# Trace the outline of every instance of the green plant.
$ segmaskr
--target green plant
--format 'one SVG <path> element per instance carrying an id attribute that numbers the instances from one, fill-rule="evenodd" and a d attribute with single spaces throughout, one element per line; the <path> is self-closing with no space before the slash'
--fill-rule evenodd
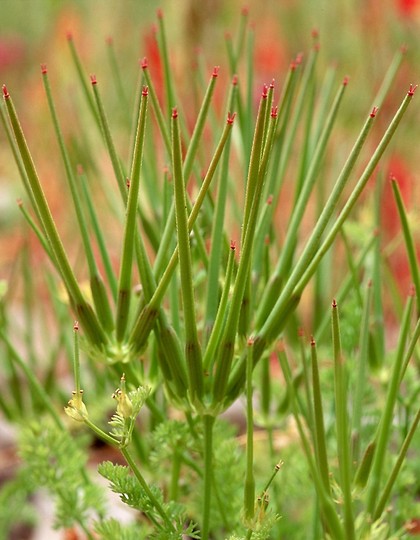
<path id="1" fill-rule="evenodd" d="M 389 144 L 417 89 L 412 84 L 363 168 L 358 164 L 377 116 L 404 55 L 399 50 L 327 197 L 319 181 L 349 81 L 345 77 L 333 98 L 330 82 L 319 86 L 316 65 L 319 53 L 317 38 L 304 66 L 299 59 L 291 63 L 277 101 L 274 83 L 263 86 L 255 119 L 252 104 L 252 34 L 246 32 L 246 13 L 242 20 L 236 47 L 228 46 L 232 83 L 226 97 L 224 121 L 213 100 L 220 70 L 213 70 L 195 119 L 179 105 L 168 54 L 163 14 L 158 13 L 158 35 L 164 71 L 165 105 L 161 105 L 145 58 L 141 63 L 141 74 L 125 160 L 118 151 L 96 77 L 92 75 L 89 89 L 73 38 L 68 42 L 98 144 L 106 147 L 121 201 L 116 203 L 111 185 L 101 186 L 118 220 L 122 221 L 121 250 L 117 269 L 113 267 L 104 214 L 94 202 L 100 196 L 89 177 L 98 170 L 96 146 L 87 149 L 91 159 L 80 165 L 68 149 L 56 110 L 46 65 L 42 65 L 42 78 L 79 231 L 83 268 L 79 278 L 56 225 L 10 95 L 4 85 L 5 126 L 33 214 L 21 203 L 22 213 L 38 239 L 65 289 L 74 318 L 73 366 L 75 390 L 64 412 L 118 452 L 127 465 L 102 462 L 98 471 L 127 505 L 138 511 L 136 522 L 126 527 L 104 513 L 103 503 L 85 469 L 83 443 L 70 442 L 66 425 L 49 392 L 15 350 L 4 327 L 0 334 L 10 357 L 10 379 L 22 369 L 35 398 L 54 421 L 54 427 L 37 423 L 24 430 L 20 451 L 27 464 L 25 474 L 49 488 L 57 501 L 57 525 L 78 524 L 91 539 L 94 531 L 103 538 L 242 538 L 256 540 L 282 534 L 294 519 L 283 514 L 281 453 L 276 450 L 275 431 L 292 412 L 307 464 L 299 465 L 312 480 L 306 491 L 314 497 L 313 515 L 303 518 L 302 537 L 311 537 L 377 539 L 399 534 L 409 514 L 392 521 L 385 510 L 420 419 L 416 408 L 419 323 L 412 329 L 414 297 L 410 295 L 402 315 L 397 349 L 379 360 L 390 382 L 368 409 L 379 419 L 377 431 L 365 425 L 369 416 L 364 412 L 369 393 L 366 377 L 376 378 L 368 359 L 383 349 L 382 334 L 371 332 L 372 288 L 365 293 L 357 273 L 362 267 L 369 276 L 368 258 L 374 258 L 373 283 L 380 281 L 381 254 L 369 237 L 358 254 L 345 238 L 353 210 Z M 345 325 L 358 336 L 359 355 L 353 342 L 343 348 L 336 300 L 332 309 L 332 350 L 334 369 L 320 369 L 315 341 L 296 343 L 299 303 L 310 281 L 323 273 L 322 260 L 341 234 L 349 261 L 349 277 L 355 299 L 343 285 L 336 297 L 353 304 L 364 314 L 360 324 L 349 315 Z M 245 451 L 220 416 L 243 395 L 246 403 L 246 438 Z M 285 181 L 290 168 L 296 178 L 285 238 L 276 234 L 275 208 L 283 204 Z M 418 281 L 418 266 L 405 210 L 394 187 L 415 285 Z M 258 470 L 254 426 L 257 414 L 268 438 L 261 455 L 271 464 Z M 408 421 L 396 430 L 400 439 L 390 451 L 391 428 L 399 399 Z M 107 426 L 109 407 L 105 397 L 119 379 L 121 385 L 112 395 L 118 405 Z M 284 383 L 280 395 L 274 379 L 273 353 L 279 360 Z M 235 74 L 244 52 L 249 84 L 247 89 Z M 308 234 L 308 208 L 317 193 L 321 202 Z M 333 420 L 325 426 L 325 382 Z M 281 339 L 284 334 L 294 349 L 291 360 Z M 149 412 L 146 430 L 137 421 L 147 408 Z M 5 412 L 19 403 L 19 392 L 10 406 L 4 401 Z M 82 290 L 83 275 L 88 275 L 89 292 Z M 114 75 L 119 88 L 121 77 L 113 60 Z M 168 163 L 168 172 L 160 173 L 157 164 Z M 176 411 L 184 421 L 166 419 Z M 82 364 L 79 351 L 79 324 L 81 332 Z"/>

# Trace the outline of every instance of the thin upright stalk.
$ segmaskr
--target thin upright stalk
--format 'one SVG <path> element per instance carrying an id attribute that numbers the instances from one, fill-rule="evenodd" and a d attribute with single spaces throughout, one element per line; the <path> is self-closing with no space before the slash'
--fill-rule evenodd
<path id="1" fill-rule="evenodd" d="M 401 372 L 404 361 L 406 345 L 414 300 L 414 294 L 410 294 L 407 300 L 402 320 L 401 327 L 396 354 L 394 361 L 390 380 L 388 386 L 388 392 L 381 419 L 375 439 L 376 443 L 376 448 L 372 468 L 369 488 L 367 493 L 366 506 L 367 513 L 373 516 L 380 487 L 383 474 L 383 467 L 386 454 L 393 417 L 394 408 L 401 382 Z"/>
<path id="2" fill-rule="evenodd" d="M 130 302 L 131 281 L 132 271 L 132 264 L 136 234 L 136 221 L 138 206 L 138 200 L 140 184 L 140 178 L 142 163 L 143 148 L 145 135 L 148 94 L 147 88 L 143 88 L 140 110 L 133 162 L 129 182 L 129 192 L 127 204 L 125 225 L 124 230 L 124 236 L 118 285 L 117 309 L 116 322 L 116 336 L 119 343 L 123 340 L 127 326 Z"/>
<path id="3" fill-rule="evenodd" d="M 181 146 L 177 113 L 174 109 L 172 116 L 172 156 L 175 196 L 176 223 L 180 271 L 181 289 L 185 326 L 185 351 L 187 366 L 190 396 L 193 402 L 197 399 L 201 400 L 203 393 L 203 384 L 202 357 L 201 348 L 198 337 L 192 274 L 192 264 L 188 222 L 185 187 L 182 167 Z"/>
<path id="4" fill-rule="evenodd" d="M 380 518 L 389 499 L 390 494 L 404 462 L 408 449 L 415 433 L 420 420 L 420 408 L 419 408 L 401 448 L 396 461 L 388 478 L 373 514 L 373 520 L 375 521 Z"/>
<path id="5" fill-rule="evenodd" d="M 253 371 L 252 348 L 252 342 L 251 339 L 248 343 L 247 358 L 247 370 L 246 393 L 246 429 L 247 433 L 246 456 L 246 470 L 244 488 L 244 512 L 246 520 L 251 520 L 254 516 L 255 490 L 254 463 L 254 434 L 253 403 L 253 394 L 252 375 Z"/>
<path id="6" fill-rule="evenodd" d="M 332 306 L 332 325 L 334 356 L 335 388 L 336 425 L 337 439 L 337 449 L 339 464 L 341 487 L 343 495 L 344 519 L 344 524 L 347 540 L 353 540 L 355 537 L 353 504 L 351 490 L 351 460 L 349 430 L 347 407 L 348 407 L 347 394 L 347 377 L 341 347 L 340 329 L 339 324 L 337 304 L 334 299 Z"/>
<path id="7" fill-rule="evenodd" d="M 213 430 L 215 419 L 215 417 L 211 415 L 205 414 L 202 419 L 203 420 L 204 436 L 204 463 L 203 486 L 204 491 L 203 496 L 202 526 L 201 531 L 201 536 L 202 540 L 209 540 L 209 535 L 211 502 L 213 472 L 212 468 L 213 464 Z"/>
<path id="8" fill-rule="evenodd" d="M 149 487 L 148 484 L 141 473 L 137 465 L 129 452 L 127 448 L 119 448 L 124 458 L 145 492 L 150 501 L 157 511 L 162 518 L 166 525 L 171 531 L 175 533 L 175 529 L 166 512 Z"/>
<path id="9" fill-rule="evenodd" d="M 326 436 L 324 422 L 324 417 L 318 363 L 317 350 L 315 341 L 312 337 L 311 342 L 311 356 L 312 374 L 313 406 L 314 428 L 314 432 L 316 459 L 320 473 L 321 480 L 323 481 L 327 493 L 331 493 L 329 470 L 326 445 Z"/>

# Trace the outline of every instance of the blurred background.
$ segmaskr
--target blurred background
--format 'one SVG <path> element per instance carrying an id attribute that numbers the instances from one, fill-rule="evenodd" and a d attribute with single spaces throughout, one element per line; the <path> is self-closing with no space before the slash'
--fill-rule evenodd
<path id="1" fill-rule="evenodd" d="M 156 90 L 162 92 L 163 71 L 156 41 L 157 8 L 163 13 L 178 98 L 184 111 L 191 120 L 195 118 L 201 98 L 197 99 L 189 74 L 200 65 L 210 74 L 214 66 L 221 66 L 215 101 L 221 115 L 230 83 L 227 43 L 237 38 L 240 22 L 245 13 L 254 44 L 255 113 L 262 84 L 275 79 L 282 87 L 291 61 L 302 53 L 304 62 L 313 44 L 313 31 L 319 34 L 320 53 L 317 66 L 320 84 L 330 68 L 334 68 L 337 85 L 347 75 L 350 81 L 327 156 L 325 169 L 334 180 L 373 104 L 373 99 L 395 54 L 404 46 L 407 52 L 391 91 L 380 112 L 368 146 L 373 149 L 411 84 L 420 83 L 420 0 L 249 0 L 246 4 L 237 0 L 163 0 L 158 3 L 150 0 L 0 0 L 0 83 L 6 84 L 16 107 L 43 186 L 67 248 L 72 250 L 75 221 L 41 78 L 40 64 L 46 63 L 63 132 L 73 157 L 87 161 L 96 183 L 112 175 L 106 152 L 86 107 L 68 45 L 68 34 L 72 36 L 88 80 L 89 74 L 96 74 L 118 149 L 125 158 L 128 151 L 129 130 L 126 113 L 133 110 L 140 69 L 138 63 L 146 55 Z M 0 124 L 0 301 L 7 288 L 10 302 L 17 306 L 11 319 L 18 327 L 16 334 L 24 339 L 21 303 L 28 297 L 27 284 L 37 288 L 38 307 L 49 295 L 43 276 L 45 256 L 37 240 L 20 213 L 16 201 L 25 194 L 4 130 Z M 418 148 L 420 117 L 420 96 L 416 96 L 379 170 L 383 183 L 381 198 L 381 238 L 402 299 L 411 279 L 400 231 L 400 224 L 388 177 L 391 172 L 396 176 L 409 213 L 410 223 L 415 238 L 419 238 L 420 228 L 419 198 L 420 156 Z M 372 232 L 372 191 L 368 190 L 356 212 L 352 243 L 363 245 L 362 236 Z M 112 216 L 106 224 L 107 239 L 118 257 L 120 240 Z M 110 42 L 122 76 L 123 90 L 115 84 L 110 57 Z M 87 138 L 95 150 L 94 163 L 90 162 Z M 245 66 L 240 64 L 238 76 L 245 77 Z M 31 281 L 24 278 L 30 272 Z"/>

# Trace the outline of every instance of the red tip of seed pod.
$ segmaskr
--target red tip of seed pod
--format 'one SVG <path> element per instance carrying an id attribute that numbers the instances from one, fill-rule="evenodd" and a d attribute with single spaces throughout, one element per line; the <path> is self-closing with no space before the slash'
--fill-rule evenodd
<path id="1" fill-rule="evenodd" d="M 77 167 L 77 174 L 79 175 L 83 175 L 84 173 L 84 169 L 82 165 L 80 164 L 78 164 Z"/>
<path id="2" fill-rule="evenodd" d="M 75 320 L 74 325 L 73 327 L 74 331 L 78 331 L 79 329 L 79 324 L 77 320 L 76 322 Z"/>
<path id="3" fill-rule="evenodd" d="M 178 112 L 176 107 L 172 109 L 172 118 L 175 119 L 178 117 Z"/>
<path id="4" fill-rule="evenodd" d="M 367 285 L 368 288 L 371 288 L 372 286 L 372 279 L 369 279 Z"/>
<path id="5" fill-rule="evenodd" d="M 113 38 L 110 36 L 108 36 L 105 40 L 105 41 L 107 45 L 112 46 L 113 44 Z"/>
<path id="6" fill-rule="evenodd" d="M 264 99 L 267 98 L 268 94 L 268 87 L 265 83 L 263 86 L 262 94 L 262 98 Z"/>
<path id="7" fill-rule="evenodd" d="M 345 76 L 343 80 L 343 86 L 347 86 L 349 81 L 349 77 L 347 76 Z"/>
<path id="8" fill-rule="evenodd" d="M 303 328 L 301 327 L 299 327 L 298 330 L 298 337 L 303 337 L 305 333 Z"/>
<path id="9" fill-rule="evenodd" d="M 212 75 L 213 78 L 217 78 L 218 76 L 219 71 L 220 67 L 221 66 L 215 66 L 213 70 Z"/>
<path id="10" fill-rule="evenodd" d="M 20 198 L 19 197 L 16 201 L 18 206 L 21 207 L 23 206 L 23 200 Z"/>
<path id="11" fill-rule="evenodd" d="M 142 96 L 148 96 L 148 86 L 143 86 L 142 92 Z"/>
<path id="12" fill-rule="evenodd" d="M 235 87 L 238 83 L 238 77 L 235 73 L 235 75 L 233 75 L 232 82 L 232 83 Z"/>
<path id="13" fill-rule="evenodd" d="M 249 15 L 249 10 L 248 6 L 243 6 L 241 10 L 241 15 L 246 17 L 247 16 Z"/>
<path id="14" fill-rule="evenodd" d="M 71 31 L 68 31 L 66 34 L 66 38 L 68 41 L 72 41 L 73 39 L 73 35 Z"/>
<path id="15" fill-rule="evenodd" d="M 141 68 L 143 69 L 147 69 L 148 65 L 148 62 L 147 57 L 144 57 L 141 61 Z"/>
<path id="16" fill-rule="evenodd" d="M 156 14 L 157 14 L 157 18 L 159 19 L 163 19 L 163 12 L 161 8 L 158 8 Z"/>
<path id="17" fill-rule="evenodd" d="M 228 113 L 227 119 L 227 123 L 231 125 L 234 123 L 234 120 L 236 116 L 236 113 Z"/>
<path id="18" fill-rule="evenodd" d="M 302 52 L 301 52 L 297 54 L 295 61 L 297 66 L 301 64 L 303 60 L 303 58 L 304 56 Z"/>
<path id="19" fill-rule="evenodd" d="M 97 84 L 97 80 L 96 75 L 90 75 L 91 84 L 94 85 L 96 85 Z"/>
<path id="20" fill-rule="evenodd" d="M 271 117 L 273 118 L 277 118 L 278 111 L 278 107 L 277 106 L 273 106 L 275 107 L 272 107 L 271 112 Z"/>
<path id="21" fill-rule="evenodd" d="M 3 84 L 2 89 L 4 98 L 6 99 L 10 98 L 10 95 L 5 84 Z"/>
<path id="22" fill-rule="evenodd" d="M 126 185 L 127 189 L 129 189 L 131 184 L 130 179 L 128 178 L 126 178 Z"/>
<path id="23" fill-rule="evenodd" d="M 44 63 L 42 63 L 40 67 L 41 67 L 41 72 L 43 75 L 47 74 L 47 65 Z"/>
<path id="24" fill-rule="evenodd" d="M 273 78 L 271 83 L 270 84 L 269 88 L 272 89 L 274 89 L 275 81 L 275 79 Z"/>
<path id="25" fill-rule="evenodd" d="M 254 343 L 254 339 L 252 336 L 248 338 L 247 343 L 248 346 L 252 346 Z"/>
<path id="26" fill-rule="evenodd" d="M 311 32 L 311 35 L 314 40 L 318 40 L 319 38 L 319 33 L 318 29 L 314 28 L 313 28 Z"/>
<path id="27" fill-rule="evenodd" d="M 336 299 L 333 299 L 332 303 L 332 307 L 335 308 L 337 308 L 337 304 Z"/>
<path id="28" fill-rule="evenodd" d="M 231 240 L 230 245 L 230 249 L 234 251 L 235 251 L 236 247 L 236 242 L 233 240 Z"/>
<path id="29" fill-rule="evenodd" d="M 418 86 L 419 85 L 416 85 L 410 84 L 409 90 L 407 94 L 409 95 L 407 96 L 413 96 Z"/>
<path id="30" fill-rule="evenodd" d="M 370 117 L 373 118 L 375 117 L 378 111 L 378 107 L 373 107 L 373 108 L 370 114 Z"/>
<path id="31" fill-rule="evenodd" d="M 416 289 L 414 284 L 411 284 L 409 288 L 408 295 L 408 296 L 413 297 L 417 296 L 416 295 Z"/>
<path id="32" fill-rule="evenodd" d="M 310 342 L 311 347 L 315 347 L 316 343 L 314 337 L 312 336 L 311 335 Z"/>
<path id="33" fill-rule="evenodd" d="M 405 55 L 406 54 L 408 50 L 408 46 L 406 44 L 402 44 L 404 45 L 401 45 L 400 50 L 403 55 Z"/>
<path id="34" fill-rule="evenodd" d="M 266 203 L 267 205 L 271 205 L 273 200 L 273 196 L 274 195 L 270 194 L 267 199 Z"/>

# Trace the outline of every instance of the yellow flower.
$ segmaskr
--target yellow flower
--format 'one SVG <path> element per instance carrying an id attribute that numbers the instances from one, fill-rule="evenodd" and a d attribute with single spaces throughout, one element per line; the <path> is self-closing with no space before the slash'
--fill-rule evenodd
<path id="1" fill-rule="evenodd" d="M 80 422 L 84 422 L 88 417 L 88 412 L 82 398 L 83 394 L 83 390 L 80 390 L 78 394 L 73 390 L 73 398 L 68 401 L 68 406 L 64 408 L 66 414 L 70 417 L 76 421 Z"/>

